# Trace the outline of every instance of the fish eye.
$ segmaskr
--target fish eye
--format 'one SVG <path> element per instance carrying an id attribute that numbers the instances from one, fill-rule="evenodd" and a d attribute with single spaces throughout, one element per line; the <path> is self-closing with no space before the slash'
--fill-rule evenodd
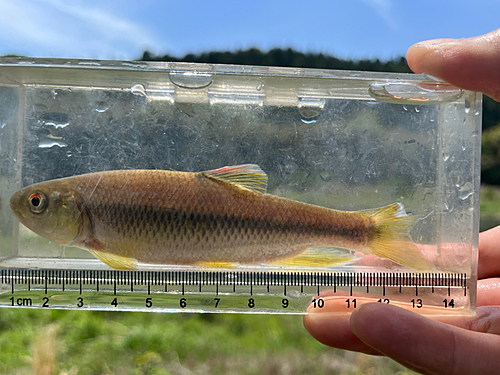
<path id="1" fill-rule="evenodd" d="M 44 194 L 40 192 L 36 192 L 32 194 L 31 194 L 29 198 L 28 199 L 30 211 L 34 213 L 41 213 L 45 210 L 46 206 L 46 199 Z"/>

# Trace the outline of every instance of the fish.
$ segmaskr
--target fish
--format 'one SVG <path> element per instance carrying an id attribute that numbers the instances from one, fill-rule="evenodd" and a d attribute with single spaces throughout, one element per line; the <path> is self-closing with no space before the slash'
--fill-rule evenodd
<path id="1" fill-rule="evenodd" d="M 412 221 L 401 203 L 394 203 L 385 207 L 359 211 L 342 211 L 296 201 L 267 193 L 267 175 L 257 164 L 244 164 L 200 172 L 185 172 L 162 170 L 121 170 L 90 173 L 41 182 L 22 188 L 11 197 L 10 206 L 17 219 L 30 230 L 59 244 L 84 248 L 110 267 L 117 269 L 135 269 L 138 263 L 169 265 L 220 265 L 281 263 L 315 267 L 338 263 L 338 249 L 352 253 L 372 254 L 414 269 L 433 269 L 433 264 L 421 254 L 409 235 Z"/>

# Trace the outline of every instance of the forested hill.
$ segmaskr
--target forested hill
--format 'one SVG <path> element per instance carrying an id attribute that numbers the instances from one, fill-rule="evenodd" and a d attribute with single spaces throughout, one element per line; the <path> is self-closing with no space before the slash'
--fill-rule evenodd
<path id="1" fill-rule="evenodd" d="M 156 56 L 147 51 L 143 55 L 141 61 L 175 61 L 205 63 L 214 63 L 271 66 L 295 67 L 329 69 L 375 71 L 406 73 L 410 72 L 404 56 L 387 61 L 373 60 L 344 60 L 321 53 L 304 53 L 290 49 L 274 49 L 264 52 L 256 48 L 234 51 L 214 51 L 197 54 L 188 54 L 180 58 L 168 55 Z M 483 138 L 482 181 L 486 183 L 500 185 L 500 104 L 487 97 L 484 97 L 483 108 Z"/>
<path id="2" fill-rule="evenodd" d="M 192 54 L 188 54 L 181 58 L 168 55 L 161 56 L 155 56 L 146 51 L 143 55 L 142 61 L 174 61 L 229 64 L 293 67 L 327 69 L 378 71 L 408 73 L 410 71 L 406 64 L 406 60 L 402 57 L 384 62 L 377 60 L 344 60 L 321 53 L 306 53 L 295 51 L 292 49 L 272 49 L 267 52 L 263 52 L 255 47 L 247 50 L 239 50 L 235 52 L 226 51 L 222 52 L 216 51 L 202 53 L 198 55 Z"/>

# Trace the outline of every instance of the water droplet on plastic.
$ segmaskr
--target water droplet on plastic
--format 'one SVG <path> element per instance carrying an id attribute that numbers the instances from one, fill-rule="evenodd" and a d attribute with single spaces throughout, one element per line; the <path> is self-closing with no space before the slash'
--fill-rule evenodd
<path id="1" fill-rule="evenodd" d="M 467 100 L 466 99 L 464 104 L 465 108 L 465 113 L 469 113 L 471 107 L 471 103 Z"/>
<path id="2" fill-rule="evenodd" d="M 147 96 L 145 87 L 141 84 L 134 84 L 131 88 L 131 93 L 135 95 L 143 96 Z"/>
<path id="3" fill-rule="evenodd" d="M 41 141 L 38 146 L 40 148 L 51 148 L 55 146 L 60 147 L 67 147 L 67 144 L 63 142 L 57 141 Z"/>
<path id="4" fill-rule="evenodd" d="M 299 110 L 299 114 L 303 123 L 310 124 L 315 123 L 318 119 L 325 104 L 325 100 L 316 98 L 306 97 L 299 97 L 298 100 Z"/>
<path id="5" fill-rule="evenodd" d="M 102 107 L 104 108 L 95 108 L 95 111 L 99 113 L 103 113 L 107 111 L 110 108 L 106 107 Z"/>
<path id="6" fill-rule="evenodd" d="M 53 99 L 56 99 L 56 97 L 58 94 L 56 90 L 57 89 L 52 89 L 51 91 L 51 95 Z"/>
<path id="7" fill-rule="evenodd" d="M 261 91 L 264 86 L 264 84 L 258 84 L 256 88 L 257 91 Z"/>
<path id="8" fill-rule="evenodd" d="M 50 122 L 44 122 L 44 124 L 48 126 L 52 126 L 56 129 L 63 128 L 67 127 L 69 124 L 69 122 L 60 123 Z"/>
<path id="9" fill-rule="evenodd" d="M 418 113 L 420 112 L 420 109 L 417 107 L 415 107 L 415 112 Z"/>
<path id="10" fill-rule="evenodd" d="M 443 161 L 447 162 L 446 161 L 450 158 L 450 155 L 447 154 L 443 154 Z"/>
<path id="11" fill-rule="evenodd" d="M 69 149 L 66 154 L 67 157 L 71 157 L 72 155 L 72 153 Z"/>
<path id="12" fill-rule="evenodd" d="M 169 74 L 170 81 L 175 85 L 182 88 L 191 89 L 199 89 L 204 88 L 208 86 L 212 83 L 212 76 L 210 73 L 186 72 L 173 72 Z"/>
<path id="13" fill-rule="evenodd" d="M 314 118 L 310 119 L 306 119 L 308 118 L 301 117 L 301 121 L 306 124 L 313 124 L 317 122 L 317 119 Z"/>
<path id="14" fill-rule="evenodd" d="M 463 90 L 446 83 L 437 81 L 423 81 L 419 82 L 395 82 L 375 83 L 371 84 L 368 90 L 369 95 L 376 100 L 393 103 L 408 104 L 416 105 L 417 104 L 433 104 L 453 101 L 459 98 L 463 95 Z"/>
<path id="15" fill-rule="evenodd" d="M 465 200 L 473 195 L 473 192 L 471 191 L 467 191 L 460 194 L 459 193 L 459 197 L 462 201 Z"/>
<path id="16" fill-rule="evenodd" d="M 1 130 L 2 129 L 6 126 L 6 123 L 2 123 L 0 126 Z"/>
<path id="17" fill-rule="evenodd" d="M 407 111 L 408 110 L 406 106 L 403 106 L 404 111 Z"/>

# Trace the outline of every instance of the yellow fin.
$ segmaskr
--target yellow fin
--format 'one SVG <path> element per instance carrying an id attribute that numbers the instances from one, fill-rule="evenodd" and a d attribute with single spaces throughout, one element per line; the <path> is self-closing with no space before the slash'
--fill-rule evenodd
<path id="1" fill-rule="evenodd" d="M 325 246 L 326 247 L 314 247 L 306 248 L 305 251 L 296 256 L 267 263 L 269 264 L 286 266 L 295 267 L 293 266 L 302 267 L 325 267 L 337 265 L 360 259 L 360 258 L 347 251 Z"/>
<path id="2" fill-rule="evenodd" d="M 370 253 L 380 257 L 389 259 L 399 264 L 419 270 L 432 270 L 436 267 L 420 252 L 408 233 L 413 222 L 413 218 L 407 215 L 403 205 L 399 203 L 395 203 L 379 209 L 360 211 L 360 213 L 370 215 L 375 225 L 375 232 L 367 247 Z"/>
<path id="3" fill-rule="evenodd" d="M 201 262 L 197 263 L 198 266 L 210 268 L 233 268 L 235 267 L 235 263 L 227 262 Z"/>
<path id="4" fill-rule="evenodd" d="M 133 270 L 137 267 L 137 262 L 135 259 L 121 256 L 105 252 L 91 249 L 87 249 L 101 261 L 112 268 L 120 270 Z"/>
<path id="5" fill-rule="evenodd" d="M 228 182 L 248 190 L 259 193 L 266 193 L 267 185 L 267 175 L 258 165 L 254 164 L 244 164 L 246 165 L 228 166 L 213 170 L 204 172 L 200 172 L 207 176 Z"/>

